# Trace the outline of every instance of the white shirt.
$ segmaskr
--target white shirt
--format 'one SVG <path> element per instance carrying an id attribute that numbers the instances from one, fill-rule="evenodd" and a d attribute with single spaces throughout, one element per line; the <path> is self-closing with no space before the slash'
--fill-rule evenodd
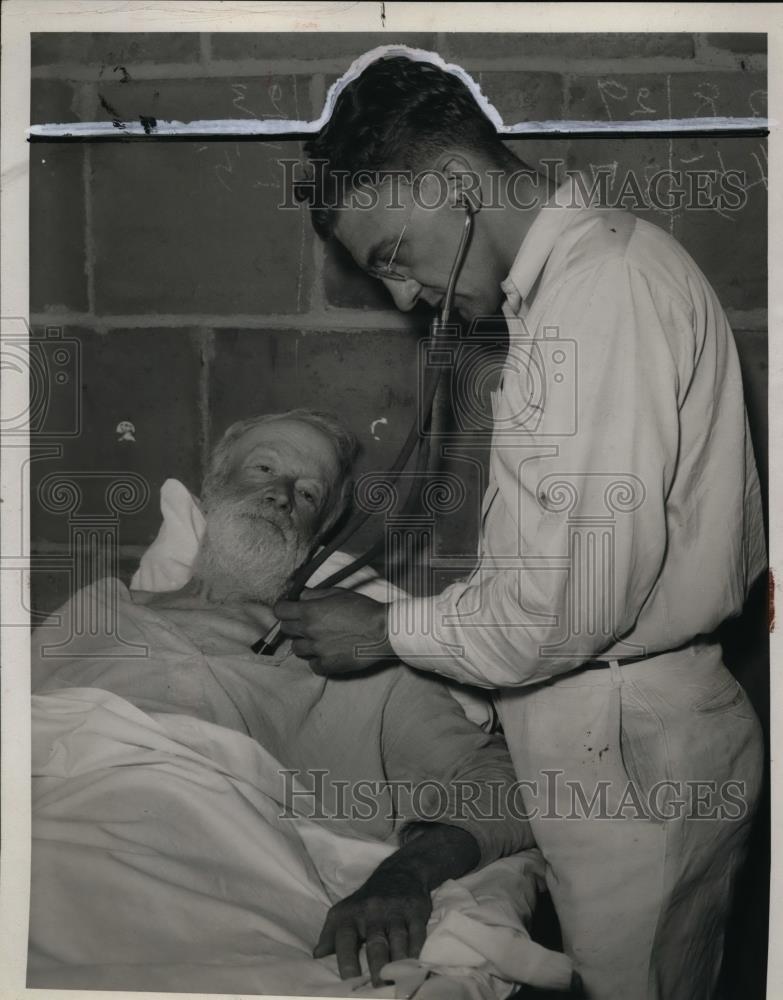
<path id="1" fill-rule="evenodd" d="M 389 609 L 390 640 L 398 656 L 408 664 L 467 683 L 494 688 L 530 684 L 570 671 L 592 658 L 646 655 L 672 649 L 713 630 L 726 618 L 740 612 L 751 583 L 766 565 L 760 490 L 745 411 L 738 358 L 729 323 L 709 283 L 685 250 L 660 228 L 618 209 L 589 208 L 570 181 L 540 210 L 502 287 L 511 340 L 501 390 L 495 396 L 489 487 L 484 499 L 478 565 L 471 577 L 432 597 L 399 601 Z M 533 301 L 525 302 L 538 281 Z"/>

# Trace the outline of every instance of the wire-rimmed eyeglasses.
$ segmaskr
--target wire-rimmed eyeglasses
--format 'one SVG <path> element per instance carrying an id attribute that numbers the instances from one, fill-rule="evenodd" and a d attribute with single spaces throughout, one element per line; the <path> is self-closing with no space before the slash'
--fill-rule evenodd
<path id="1" fill-rule="evenodd" d="M 380 265 L 371 265 L 366 268 L 366 273 L 373 277 L 383 280 L 388 280 L 402 282 L 409 280 L 407 276 L 394 269 L 393 265 L 403 238 L 407 228 L 408 223 L 406 222 L 403 227 L 389 259 L 386 264 Z"/>

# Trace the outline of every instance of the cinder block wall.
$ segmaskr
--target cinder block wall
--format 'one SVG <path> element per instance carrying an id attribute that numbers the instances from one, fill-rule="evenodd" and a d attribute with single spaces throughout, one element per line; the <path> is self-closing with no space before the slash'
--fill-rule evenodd
<path id="1" fill-rule="evenodd" d="M 32 551 L 42 562 L 33 576 L 33 605 L 42 611 L 57 604 L 69 588 L 67 573 L 46 566 L 46 558 L 68 555 L 72 516 L 40 496 L 40 484 L 54 472 L 131 472 L 147 480 L 151 498 L 138 511 L 120 515 L 121 568 L 126 577 L 160 526 L 156 491 L 166 477 L 176 476 L 197 492 L 210 447 L 230 421 L 255 413 L 303 405 L 338 409 L 360 435 L 364 449 L 362 469 L 385 468 L 402 442 L 416 409 L 416 341 L 427 318 L 396 313 L 382 288 L 356 272 L 339 253 L 314 238 L 305 210 L 279 210 L 285 194 L 279 160 L 302 155 L 299 142 L 201 142 L 31 145 L 31 321 L 37 336 L 58 330 L 81 347 L 79 434 L 59 441 L 58 453 L 34 456 L 31 467 Z M 32 122 L 251 117 L 313 119 L 321 112 L 327 88 L 362 53 L 381 44 L 403 43 L 437 52 L 471 72 L 506 121 L 557 119 L 629 119 L 766 114 L 766 39 L 753 35 L 580 35 L 195 34 L 38 34 L 32 45 Z M 642 179 L 661 169 L 745 170 L 746 203 L 740 212 L 647 209 L 639 212 L 677 236 L 712 280 L 731 318 L 745 371 L 751 420 L 762 472 L 766 475 L 766 159 L 765 142 L 754 139 L 608 139 L 514 141 L 511 145 L 528 164 L 559 157 L 569 168 L 610 167 L 617 187 L 630 171 Z M 439 552 L 472 555 L 480 473 L 463 465 L 459 471 L 468 477 L 468 502 L 439 525 Z M 90 479 L 81 512 L 100 514 L 104 487 Z M 55 430 L 71 403 L 64 395 L 53 398 L 47 419 Z M 116 429 L 125 420 L 134 424 L 132 438 Z"/>

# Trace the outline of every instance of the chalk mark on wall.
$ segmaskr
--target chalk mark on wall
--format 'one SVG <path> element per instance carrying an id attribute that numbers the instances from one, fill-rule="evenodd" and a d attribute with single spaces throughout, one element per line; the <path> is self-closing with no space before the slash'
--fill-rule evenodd
<path id="1" fill-rule="evenodd" d="M 375 432 L 376 427 L 379 425 L 388 425 L 388 420 L 384 417 L 372 421 L 370 427 L 370 432 L 372 436 L 375 440 L 382 440 Z"/>
<path id="2" fill-rule="evenodd" d="M 123 420 L 117 426 L 115 432 L 119 435 L 118 439 L 118 443 L 126 441 L 135 442 L 135 427 L 132 422 Z"/>

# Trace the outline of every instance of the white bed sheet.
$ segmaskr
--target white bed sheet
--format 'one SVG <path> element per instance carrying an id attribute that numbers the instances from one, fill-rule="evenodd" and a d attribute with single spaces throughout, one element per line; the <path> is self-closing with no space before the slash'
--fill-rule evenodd
<path id="1" fill-rule="evenodd" d="M 183 715 L 147 714 L 113 693 L 90 688 L 71 688 L 33 696 L 33 863 L 28 987 L 336 996 L 416 996 L 418 1000 L 503 997 L 520 981 L 556 990 L 569 986 L 571 961 L 532 942 L 525 929 L 543 873 L 539 852 L 529 851 L 442 886 L 436 893 L 428 937 L 419 962 L 391 963 L 385 971 L 396 983 L 376 990 L 364 979 L 340 981 L 334 956 L 316 961 L 310 956 L 329 906 L 358 887 L 394 846 L 337 834 L 306 818 L 281 819 L 279 763 L 253 739 L 229 729 Z"/>

